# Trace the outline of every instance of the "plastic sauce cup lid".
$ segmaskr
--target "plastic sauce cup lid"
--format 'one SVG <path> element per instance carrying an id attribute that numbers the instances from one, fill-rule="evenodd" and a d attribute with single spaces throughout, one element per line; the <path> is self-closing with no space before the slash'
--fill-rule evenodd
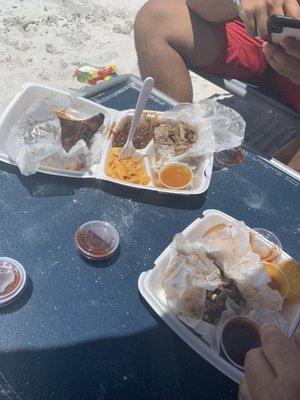
<path id="1" fill-rule="evenodd" d="M 75 239 L 76 245 L 81 254 L 85 257 L 92 260 L 102 260 L 106 259 L 110 257 L 115 253 L 118 248 L 119 244 L 119 235 L 116 229 L 112 225 L 107 222 L 101 221 L 89 221 L 78 228 L 75 234 Z"/>
<path id="2" fill-rule="evenodd" d="M 5 257 L 0 257 L 0 307 L 4 306 L 10 303 L 15 300 L 25 287 L 27 275 L 25 270 L 23 266 L 17 261 L 13 259 Z"/>

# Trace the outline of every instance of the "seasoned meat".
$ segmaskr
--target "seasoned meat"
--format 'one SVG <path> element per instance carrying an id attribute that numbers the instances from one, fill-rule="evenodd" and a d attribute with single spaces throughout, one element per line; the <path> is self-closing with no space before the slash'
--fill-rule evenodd
<path id="1" fill-rule="evenodd" d="M 145 115 L 143 115 L 137 128 L 133 138 L 133 144 L 136 149 L 142 149 L 146 147 L 154 137 L 154 128 L 158 126 L 160 122 L 157 118 L 152 117 Z M 117 129 L 114 136 L 112 147 L 122 147 L 125 145 L 129 132 L 132 120 L 132 116 L 126 116 Z"/>
<path id="2" fill-rule="evenodd" d="M 205 311 L 203 315 L 203 320 L 214 325 L 218 323 L 222 313 L 226 307 L 226 299 L 230 298 L 239 305 L 241 306 L 245 305 L 245 300 L 242 296 L 236 284 L 231 279 L 223 278 L 223 282 L 222 286 L 213 291 L 207 291 L 206 295 L 205 306 Z"/>
<path id="3" fill-rule="evenodd" d="M 89 149 L 92 144 L 92 139 L 94 135 L 99 129 L 102 125 L 104 121 L 104 115 L 101 113 L 95 116 L 85 120 L 76 120 L 72 119 L 66 115 L 62 112 L 56 112 L 61 124 L 61 138 L 62 144 L 64 148 L 67 152 L 78 142 L 76 141 L 83 139 L 86 143 Z"/>
<path id="4" fill-rule="evenodd" d="M 172 147 L 177 155 L 185 152 L 197 142 L 198 136 L 196 127 L 194 127 L 184 122 L 176 121 L 167 121 L 160 124 L 158 129 L 155 130 L 155 143 L 158 147 L 163 146 L 168 146 Z"/>

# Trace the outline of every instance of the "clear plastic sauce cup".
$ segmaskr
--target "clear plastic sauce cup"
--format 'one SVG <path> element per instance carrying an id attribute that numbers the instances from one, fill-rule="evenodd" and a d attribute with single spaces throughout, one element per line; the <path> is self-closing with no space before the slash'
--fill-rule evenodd
<path id="1" fill-rule="evenodd" d="M 119 235 L 116 229 L 112 225 L 107 222 L 101 221 L 89 221 L 78 228 L 75 234 L 75 239 L 76 245 L 81 254 L 85 257 L 92 260 L 104 260 L 109 258 L 115 254 L 119 246 Z"/>
<path id="2" fill-rule="evenodd" d="M 274 233 L 265 229 L 261 228 L 253 228 L 250 232 L 250 244 L 252 248 L 253 252 L 254 252 L 260 255 L 261 261 L 267 262 L 275 264 L 279 261 L 282 251 L 282 245 L 280 241 Z"/>
<path id="3" fill-rule="evenodd" d="M 236 316 L 231 318 L 225 322 L 222 329 L 221 340 L 221 349 L 226 358 L 235 366 L 240 369 L 244 370 L 244 363 L 247 352 L 250 350 L 261 346 L 261 342 L 260 337 L 259 328 L 257 324 L 249 318 L 241 316 Z"/>
<path id="4" fill-rule="evenodd" d="M 169 189 L 178 189 L 178 190 L 187 188 L 191 183 L 193 179 L 193 173 L 190 167 L 186 164 L 179 162 L 172 162 L 167 164 L 163 167 L 162 167 L 159 173 L 159 180 L 162 185 L 163 186 Z"/>
<path id="5" fill-rule="evenodd" d="M 27 277 L 26 272 L 23 266 L 17 261 L 13 259 L 6 257 L 0 257 L 0 307 L 5 306 L 10 303 L 14 301 L 20 294 L 23 290 L 25 286 Z"/>

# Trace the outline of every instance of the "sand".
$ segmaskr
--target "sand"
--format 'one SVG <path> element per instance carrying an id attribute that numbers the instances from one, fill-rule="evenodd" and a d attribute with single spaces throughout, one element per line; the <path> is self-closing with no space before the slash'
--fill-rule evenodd
<path id="1" fill-rule="evenodd" d="M 1 89 L 0 108 L 0 114 L 12 98 L 26 82 L 38 82 L 68 91 L 75 91 L 83 85 L 74 80 L 73 75 L 77 66 L 84 63 L 98 65 L 117 64 L 119 74 L 130 73 L 139 75 L 133 37 L 133 24 L 136 13 L 145 1 L 141 0 L 130 0 L 126 2 L 122 0 L 28 0 L 1 0 L 0 7 L 0 85 Z M 193 74 L 195 101 L 211 96 L 217 93 L 223 93 L 221 89 Z"/>

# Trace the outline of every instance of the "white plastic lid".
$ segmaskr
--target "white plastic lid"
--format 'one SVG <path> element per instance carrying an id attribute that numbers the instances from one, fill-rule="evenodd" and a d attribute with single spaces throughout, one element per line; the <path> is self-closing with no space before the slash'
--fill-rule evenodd
<path id="1" fill-rule="evenodd" d="M 107 222 L 101 221 L 89 221 L 78 228 L 75 234 L 75 239 L 76 245 L 82 255 L 89 259 L 96 260 L 103 260 L 111 257 L 115 253 L 118 248 L 119 244 L 119 235 L 116 229 L 112 225 Z"/>
<path id="2" fill-rule="evenodd" d="M 13 259 L 5 257 L 0 257 L 0 307 L 4 306 L 14 301 L 24 288 L 26 283 L 26 272 L 23 266 L 17 261 Z"/>

